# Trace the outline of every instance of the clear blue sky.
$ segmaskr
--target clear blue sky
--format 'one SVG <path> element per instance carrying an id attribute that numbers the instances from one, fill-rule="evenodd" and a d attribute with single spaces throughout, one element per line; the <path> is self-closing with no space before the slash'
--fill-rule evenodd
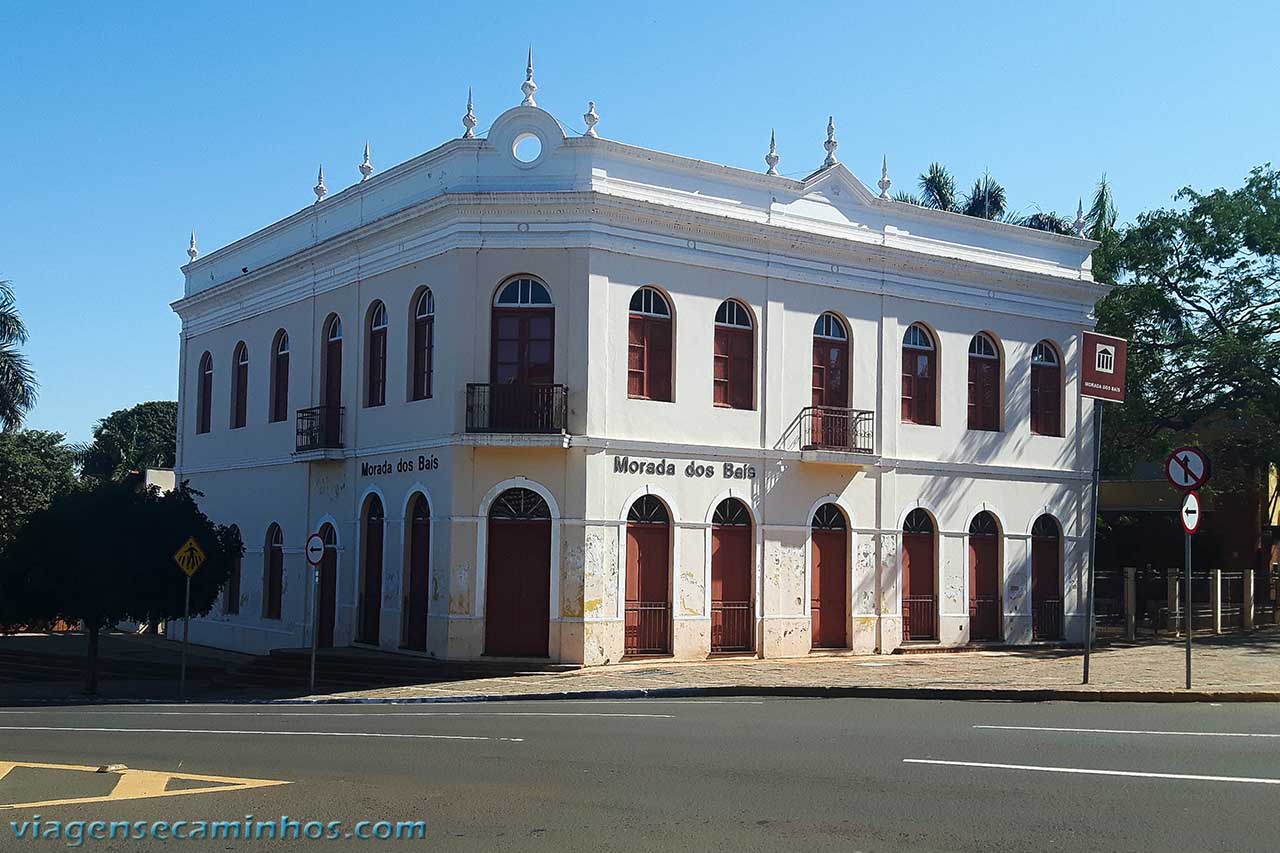
<path id="1" fill-rule="evenodd" d="M 210 251 L 310 204 L 317 164 L 323 161 L 331 191 L 355 181 L 362 143 L 372 141 L 374 165 L 384 169 L 460 134 L 467 86 L 473 84 L 481 129 L 519 99 L 527 44 L 535 44 L 539 104 L 577 128 L 588 99 L 597 100 L 602 135 L 642 146 L 759 170 L 771 127 L 777 128 L 783 173 L 802 175 L 820 164 L 827 114 L 836 115 L 841 159 L 871 185 L 887 153 L 896 188 L 908 188 L 932 159 L 946 163 L 966 184 L 987 169 L 1005 185 L 1014 209 L 1070 212 L 1105 170 L 1114 185 L 1122 220 L 1168 202 L 1176 187 L 1239 186 L 1250 167 L 1280 157 L 1275 56 L 1280 11 L 1269 2 L 971 3 L 848 2 L 598 3 L 197 3 L 142 5 L 9 3 L 0 8 L 0 162 L 4 163 L 0 228 L 0 278 L 12 279 L 33 339 L 26 350 L 40 377 L 41 398 L 28 423 L 81 440 L 110 411 L 148 399 L 175 399 L 179 323 L 167 305 L 180 296 L 188 232 L 195 226 L 202 251 Z"/>

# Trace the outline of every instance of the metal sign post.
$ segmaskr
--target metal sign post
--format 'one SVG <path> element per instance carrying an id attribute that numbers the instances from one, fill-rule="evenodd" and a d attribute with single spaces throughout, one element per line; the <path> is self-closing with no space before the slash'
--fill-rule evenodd
<path id="1" fill-rule="evenodd" d="M 325 552 L 325 543 L 323 537 L 317 532 L 308 537 L 305 549 L 306 558 L 313 570 L 313 581 L 310 594 L 311 606 L 311 637 L 309 687 L 309 694 L 314 695 L 315 691 L 318 641 L 319 617 L 318 601 L 321 567 Z"/>
<path id="2" fill-rule="evenodd" d="M 187 661 L 189 642 L 190 610 L 191 578 L 206 560 L 206 556 L 194 537 L 190 537 L 174 555 L 175 562 L 186 575 L 184 611 L 184 633 L 181 651 L 179 699 L 185 699 L 185 692 Z"/>
<path id="3" fill-rule="evenodd" d="M 1186 689 L 1190 690 L 1192 682 L 1192 644 L 1191 597 L 1190 593 L 1191 582 L 1192 537 L 1198 529 L 1201 515 L 1199 498 L 1196 492 L 1190 490 L 1185 496 L 1180 511 L 1180 518 L 1184 531 L 1184 602 L 1186 638 L 1185 643 L 1185 681 Z M 1207 460 L 1203 470 L 1207 471 Z M 1182 451 L 1175 451 L 1175 456 Z"/>
<path id="4" fill-rule="evenodd" d="M 1089 550 L 1089 559 L 1086 577 L 1086 622 L 1084 634 L 1083 684 L 1089 684 L 1091 654 L 1095 614 L 1094 591 L 1098 502 L 1101 444 L 1102 410 L 1101 402 L 1125 402 L 1127 358 L 1127 340 L 1086 330 L 1082 333 L 1079 377 L 1080 397 L 1093 400 L 1093 466 Z"/>

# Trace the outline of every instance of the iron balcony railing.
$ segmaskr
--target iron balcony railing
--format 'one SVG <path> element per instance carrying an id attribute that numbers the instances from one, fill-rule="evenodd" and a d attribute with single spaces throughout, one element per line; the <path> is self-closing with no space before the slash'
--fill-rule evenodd
<path id="1" fill-rule="evenodd" d="M 466 431 L 472 432 L 540 433 L 545 434 L 564 433 L 567 428 L 567 387 L 559 384 L 536 384 L 530 385 L 510 384 L 469 383 L 466 388 Z"/>
<path id="2" fill-rule="evenodd" d="M 1034 603 L 1032 615 L 1032 635 L 1034 640 L 1056 641 L 1063 638 L 1063 601 L 1058 598 L 1040 600 Z"/>
<path id="3" fill-rule="evenodd" d="M 648 654 L 652 655 L 667 654 L 671 652 L 669 630 L 671 622 L 669 602 L 651 602 L 627 601 L 625 607 L 625 630 L 624 653 L 630 655 Z"/>
<path id="4" fill-rule="evenodd" d="M 300 452 L 324 449 L 339 449 L 343 447 L 343 434 L 344 406 L 320 406 L 296 411 L 296 450 Z"/>
<path id="5" fill-rule="evenodd" d="M 937 601 L 936 596 L 904 596 L 903 601 L 903 633 L 905 641 L 938 640 Z"/>
<path id="6" fill-rule="evenodd" d="M 753 606 L 751 601 L 712 601 L 711 652 L 751 651 L 753 647 Z"/>
<path id="7" fill-rule="evenodd" d="M 800 440 L 802 449 L 818 449 L 862 453 L 872 453 L 874 444 L 874 413 L 870 411 L 824 406 L 810 406 L 802 410 L 800 416 Z"/>

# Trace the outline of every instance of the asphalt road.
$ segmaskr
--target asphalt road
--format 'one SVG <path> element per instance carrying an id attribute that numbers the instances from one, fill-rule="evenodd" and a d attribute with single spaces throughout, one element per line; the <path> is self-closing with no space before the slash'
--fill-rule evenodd
<path id="1" fill-rule="evenodd" d="M 228 841 L 84 840 L 88 850 L 463 849 L 708 849 L 977 850 L 1090 849 L 1275 850 L 1280 830 L 1280 712 L 1271 705 L 1155 705 L 778 699 L 774 700 L 586 701 L 414 706 L 145 706 L 0 710 L 0 850 L 67 849 L 67 840 L 17 841 L 15 831 L 39 813 L 44 832 L 56 821 L 279 821 L 342 821 L 341 837 L 359 821 L 426 821 L 425 841 Z M 74 770 L 109 764 L 160 773 L 125 775 Z M 137 798 L 51 803 L 114 795 Z"/>

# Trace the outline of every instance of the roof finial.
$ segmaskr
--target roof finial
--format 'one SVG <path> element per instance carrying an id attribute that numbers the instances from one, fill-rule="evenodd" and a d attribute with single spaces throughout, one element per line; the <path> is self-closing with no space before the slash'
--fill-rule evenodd
<path id="1" fill-rule="evenodd" d="M 1076 236 L 1083 237 L 1086 223 L 1083 211 L 1082 199 L 1078 199 L 1078 204 L 1077 215 L 1073 225 L 1073 229 Z"/>
<path id="2" fill-rule="evenodd" d="M 318 204 L 324 197 L 328 191 L 324 181 L 323 167 L 321 163 L 318 174 L 317 183 L 313 190 L 317 198 L 315 203 Z"/>
<path id="3" fill-rule="evenodd" d="M 889 177 L 887 163 L 887 154 L 882 159 L 882 174 L 877 186 L 881 189 L 880 198 L 885 199 L 890 199 L 889 192 L 892 182 Z"/>
<path id="4" fill-rule="evenodd" d="M 598 135 L 595 128 L 600 119 L 596 111 L 595 101 L 589 101 L 588 109 L 583 118 L 587 128 L 584 134 L 586 136 L 596 138 Z"/>
<path id="5" fill-rule="evenodd" d="M 474 128 L 478 122 L 474 113 L 472 92 L 472 88 L 469 86 L 468 91 L 467 111 L 462 119 L 462 123 L 465 129 L 462 138 L 468 139 L 475 138 Z"/>
<path id="6" fill-rule="evenodd" d="M 359 167 L 359 170 L 362 176 L 362 181 L 367 180 L 374 170 L 371 160 L 371 152 L 370 145 L 367 141 L 364 147 L 363 160 Z"/>
<path id="7" fill-rule="evenodd" d="M 838 143 L 835 137 L 835 129 L 833 116 L 830 116 L 827 128 L 827 138 L 824 144 L 827 155 L 823 163 L 824 168 L 835 166 L 838 162 L 835 152 L 838 147 Z"/>
<path id="8" fill-rule="evenodd" d="M 537 107 L 534 97 L 538 87 L 533 77 L 534 74 L 532 52 L 532 48 L 530 45 L 528 55 L 528 60 L 526 72 L 526 81 L 520 86 L 524 96 L 521 106 Z"/>
<path id="9" fill-rule="evenodd" d="M 775 129 L 771 129 L 771 134 L 769 150 L 764 159 L 768 167 L 766 174 L 775 176 L 779 175 L 776 167 L 781 157 L 777 154 L 776 139 Z"/>
<path id="10" fill-rule="evenodd" d="M 188 258 L 193 262 L 199 254 L 199 250 L 197 246 L 195 233 L 192 229 L 189 247 L 187 250 Z"/>

